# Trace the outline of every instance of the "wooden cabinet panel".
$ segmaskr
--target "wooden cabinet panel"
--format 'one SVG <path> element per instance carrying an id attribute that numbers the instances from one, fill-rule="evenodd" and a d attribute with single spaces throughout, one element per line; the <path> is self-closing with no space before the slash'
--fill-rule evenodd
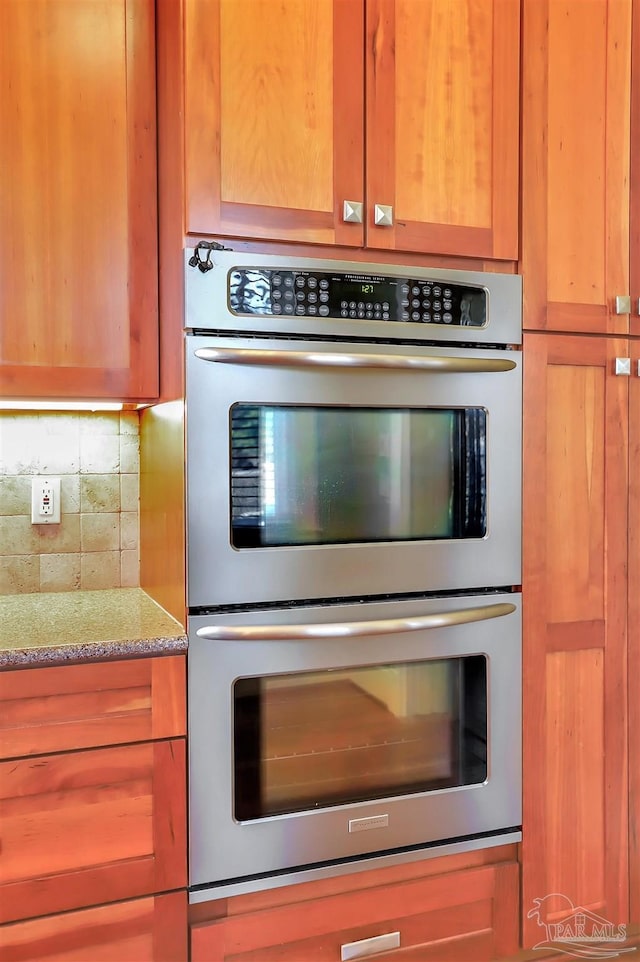
<path id="1" fill-rule="evenodd" d="M 379 959 L 406 958 L 481 962 L 515 952 L 517 944 L 518 867 L 514 862 L 469 869 L 465 871 L 408 880 L 284 904 L 194 925 L 191 931 L 191 962 L 264 962 L 321 962 L 340 959 L 340 945 L 395 931 L 400 931 L 401 949 L 375 955 Z"/>
<path id="2" fill-rule="evenodd" d="M 640 929 L 640 452 L 640 362 L 640 339 L 631 343 L 632 370 L 634 374 L 630 380 L 629 423 L 630 436 L 629 453 L 629 528 L 628 538 L 629 566 L 628 605 L 629 683 L 628 699 L 629 713 L 630 814 L 630 920 Z"/>
<path id="3" fill-rule="evenodd" d="M 0 762 L 0 828 L 2 839 L 0 921 L 11 921 L 28 915 L 35 916 L 186 886 L 185 739 L 177 739 Z"/>
<path id="4" fill-rule="evenodd" d="M 640 0 L 633 0 L 632 31 L 632 78 L 631 101 L 631 175 L 630 179 L 631 207 L 630 223 L 631 277 L 630 289 L 632 300 L 631 333 L 640 336 Z"/>
<path id="5" fill-rule="evenodd" d="M 524 945 L 531 945 L 541 940 L 536 918 L 527 914 L 537 900 L 557 893 L 617 924 L 628 919 L 627 800 L 627 667 L 626 620 L 628 399 L 630 378 L 614 376 L 614 357 L 627 354 L 628 343 L 625 339 L 530 334 L 524 337 L 524 554 L 523 609 L 524 712 L 523 889 Z M 562 899 L 550 909 L 562 917 Z"/>
<path id="6" fill-rule="evenodd" d="M 184 73 L 184 107 L 186 232 L 396 250 L 511 259 L 518 257 L 519 5 L 515 0 L 324 0 L 287 0 L 275 5 L 267 0 L 183 0 L 184 14 L 162 12 L 159 23 L 162 49 L 174 49 L 175 69 Z M 171 124 L 171 88 L 161 70 L 161 166 L 174 167 L 175 139 L 163 134 Z M 343 221 L 344 201 L 362 202 L 364 224 Z M 393 206 L 393 226 L 378 225 L 375 204 Z M 183 60 L 167 35 L 183 29 L 185 37 Z"/>
<path id="7" fill-rule="evenodd" d="M 631 21 L 631 0 L 606 0 L 600 3 L 576 3 L 571 0 L 523 0 L 523 103 L 522 268 L 525 279 L 525 328 L 627 334 L 630 316 L 615 314 L 615 297 L 629 293 L 629 193 Z"/>
<path id="8" fill-rule="evenodd" d="M 519 4 L 508 0 L 492 2 L 430 0 L 369 0 L 367 7 L 367 192 L 367 246 L 376 248 L 425 251 L 474 256 L 517 259 L 518 253 L 519 73 Z M 375 226 L 374 204 L 393 205 L 394 226 Z"/>
<path id="9" fill-rule="evenodd" d="M 184 735 L 186 731 L 186 659 L 183 655 L 149 659 L 16 670 L 0 673 L 0 758 L 12 758 Z"/>
<path id="10" fill-rule="evenodd" d="M 193 233 L 216 233 L 359 246 L 362 242 L 362 225 L 342 222 L 343 200 L 363 201 L 362 48 L 363 0 L 304 0 L 274 4 L 268 0 L 196 0 L 185 4 L 185 85 L 186 231 Z"/>
<path id="11" fill-rule="evenodd" d="M 0 926 L 0 957 L 5 962 L 126 962 L 185 962 L 187 955 L 187 897 L 186 891 L 139 899 Z"/>
<path id="12" fill-rule="evenodd" d="M 154 20 L 152 0 L 55 0 L 21 0 L 0 4 L 0 127 L 3 132 L 0 148 L 3 176 L 2 227 L 0 242 L 0 394 L 14 397 L 153 398 L 158 394 L 158 369 Z"/>

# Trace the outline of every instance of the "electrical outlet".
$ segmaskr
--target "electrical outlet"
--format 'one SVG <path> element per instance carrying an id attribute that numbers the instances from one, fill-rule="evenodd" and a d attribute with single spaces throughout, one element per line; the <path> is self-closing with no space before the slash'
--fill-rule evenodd
<path id="1" fill-rule="evenodd" d="M 32 524 L 55 524 L 60 523 L 60 478 L 45 476 L 33 476 L 32 481 L 32 507 L 31 518 Z"/>

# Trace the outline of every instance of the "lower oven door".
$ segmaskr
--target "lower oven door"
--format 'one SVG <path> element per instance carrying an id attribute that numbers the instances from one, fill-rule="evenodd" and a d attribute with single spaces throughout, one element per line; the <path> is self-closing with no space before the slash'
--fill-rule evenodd
<path id="1" fill-rule="evenodd" d="M 478 836 L 516 830 L 521 824 L 521 613 L 518 593 L 488 594 L 195 616 L 189 623 L 190 884 L 197 887 L 381 853 L 466 839 L 476 848 Z"/>

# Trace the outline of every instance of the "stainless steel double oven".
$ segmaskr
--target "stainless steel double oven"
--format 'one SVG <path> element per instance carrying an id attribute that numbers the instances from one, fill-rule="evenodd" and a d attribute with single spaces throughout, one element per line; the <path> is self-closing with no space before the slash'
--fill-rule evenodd
<path id="1" fill-rule="evenodd" d="M 192 902 L 233 892 L 518 839 L 521 819 L 521 565 L 521 285 L 516 276 L 233 253 L 186 251 L 186 320 L 190 799 L 190 881 Z"/>

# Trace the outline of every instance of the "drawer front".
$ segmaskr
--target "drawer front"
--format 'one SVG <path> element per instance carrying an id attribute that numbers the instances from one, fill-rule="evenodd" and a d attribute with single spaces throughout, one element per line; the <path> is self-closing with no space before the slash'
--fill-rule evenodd
<path id="1" fill-rule="evenodd" d="M 12 758 L 184 735 L 186 730 L 186 657 L 181 655 L 85 665 L 24 669 L 0 673 L 0 758 Z"/>
<path id="2" fill-rule="evenodd" d="M 372 955 L 379 961 L 393 958 L 465 962 L 480 962 L 516 953 L 518 945 L 518 867 L 516 863 L 503 863 L 465 871 L 365 889 L 325 898 L 313 899 L 262 911 L 229 916 L 215 921 L 194 925 L 191 930 L 191 956 L 192 962 L 312 962 L 339 962 L 343 959 Z M 398 933 L 399 948 L 386 951 L 373 941 L 369 953 L 367 941 L 391 933 Z"/>
<path id="3" fill-rule="evenodd" d="M 0 926 L 0 956 L 4 962 L 25 962 L 36 959 L 40 962 L 119 962 L 130 960 L 137 962 L 184 962 L 187 957 L 187 897 L 184 891 L 108 905 Z"/>
<path id="4" fill-rule="evenodd" d="M 0 922 L 47 914 L 186 886 L 186 837 L 185 740 L 174 740 L 76 752 L 0 763 L 0 886 Z"/>

